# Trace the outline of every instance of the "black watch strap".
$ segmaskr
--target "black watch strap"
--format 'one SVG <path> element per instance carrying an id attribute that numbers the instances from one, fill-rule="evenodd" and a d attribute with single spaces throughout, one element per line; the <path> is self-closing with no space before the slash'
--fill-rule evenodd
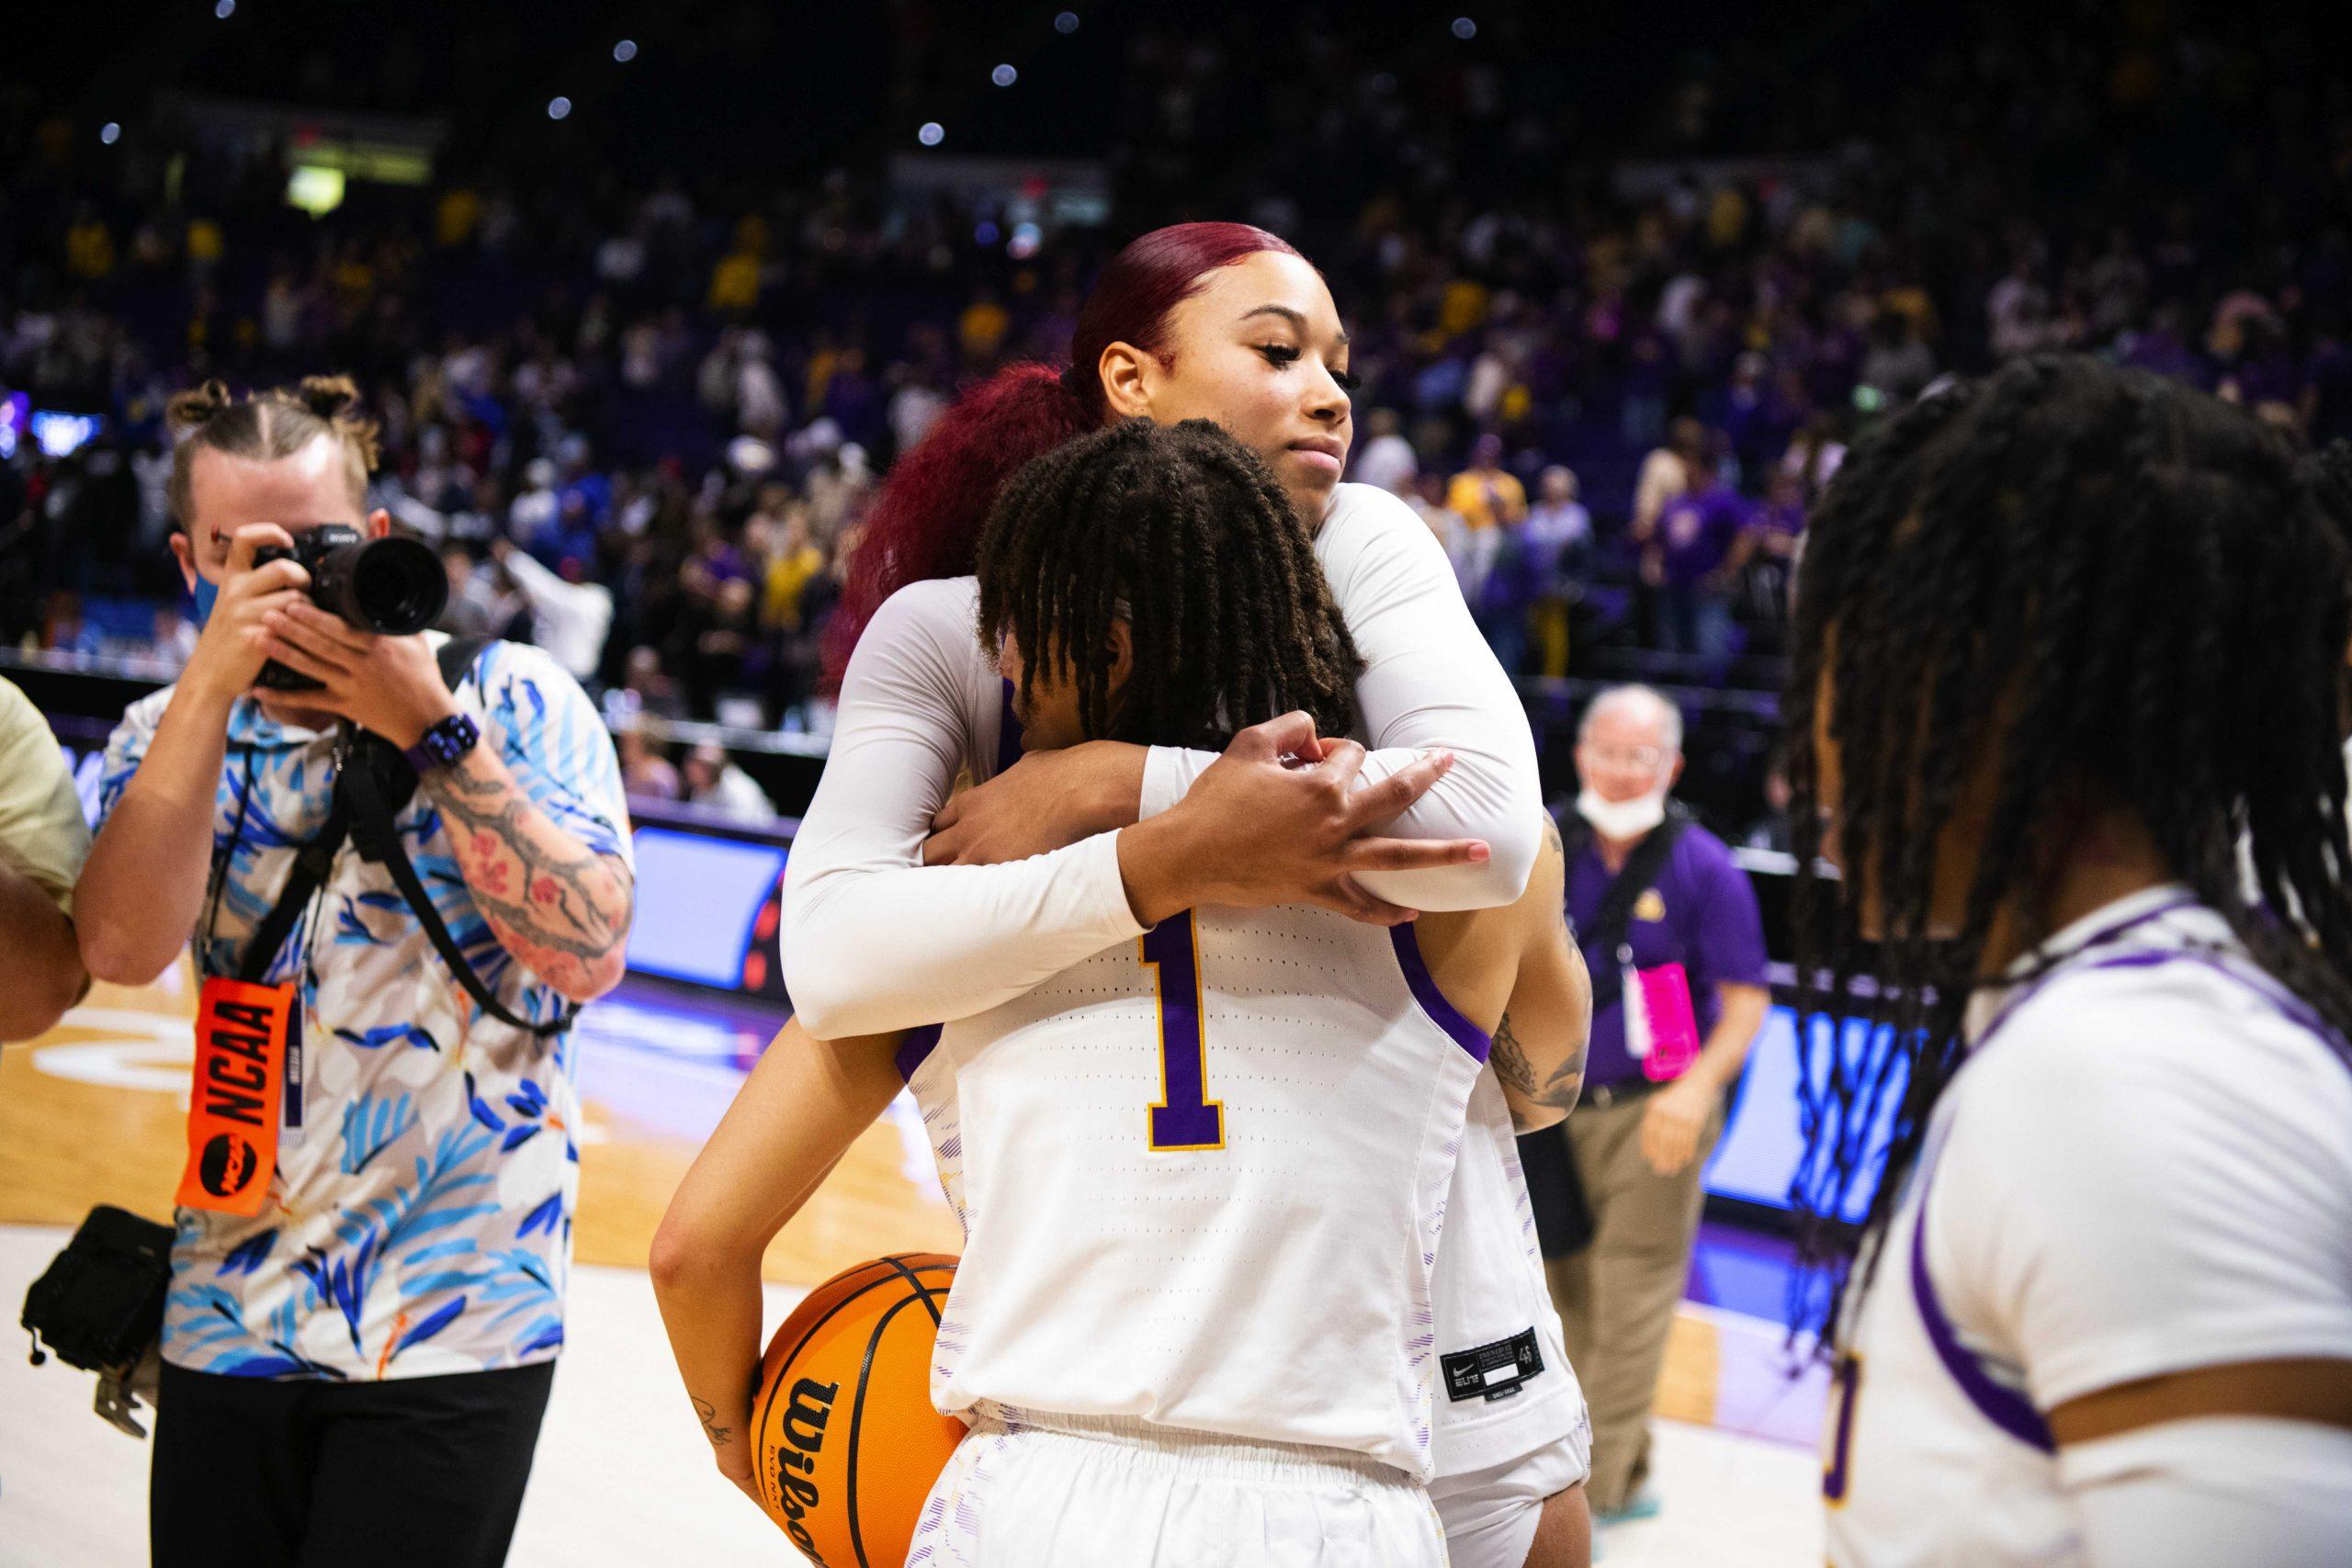
<path id="1" fill-rule="evenodd" d="M 427 729 L 416 743 L 403 752 L 411 767 L 420 775 L 441 767 L 453 765 L 471 750 L 480 739 L 480 728 L 469 715 L 458 711 L 441 719 Z"/>

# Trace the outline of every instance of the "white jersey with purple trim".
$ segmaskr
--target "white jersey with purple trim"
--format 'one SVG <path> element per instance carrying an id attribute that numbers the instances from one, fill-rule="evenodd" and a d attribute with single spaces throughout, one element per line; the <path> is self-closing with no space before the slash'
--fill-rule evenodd
<path id="1" fill-rule="evenodd" d="M 1487 1055 L 1488 1038 L 1446 1003 L 1421 963 L 1411 928 L 1369 928 L 1316 909 L 1187 913 L 1075 966 L 1010 1004 L 908 1041 L 900 1057 L 934 1137 L 943 1179 L 968 1233 L 938 1338 L 932 1393 L 942 1412 L 1137 1419 L 1159 1427 L 1360 1453 L 1418 1478 L 1428 1472 L 1437 1360 L 1431 1279 L 1468 1098 Z"/>
<path id="2" fill-rule="evenodd" d="M 2148 1480 L 2121 1437 L 2057 1449 L 2045 1413 L 2099 1389 L 2199 1368 L 2296 1357 L 2352 1358 L 2352 1070 L 2320 1020 L 2250 960 L 2221 919 L 2178 886 L 2125 897 L 2066 929 L 2019 967 L 2020 981 L 1971 1008 L 1971 1055 L 1935 1108 L 1922 1156 L 1891 1224 L 1834 1386 L 1824 1456 L 1829 1561 L 1840 1568 L 2087 1563 L 2104 1489 Z"/>

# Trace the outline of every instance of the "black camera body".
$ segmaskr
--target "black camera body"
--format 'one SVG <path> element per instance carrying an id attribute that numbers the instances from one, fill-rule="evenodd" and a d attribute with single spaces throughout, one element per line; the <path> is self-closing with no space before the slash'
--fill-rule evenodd
<path id="1" fill-rule="evenodd" d="M 265 546 L 254 552 L 255 566 L 278 558 L 292 558 L 308 571 L 311 602 L 357 628 L 383 635 L 404 636 L 424 630 L 439 616 L 447 601 L 447 576 L 431 549 L 416 540 L 401 537 L 368 538 L 359 529 L 342 524 L 320 524 L 292 531 L 293 547 Z M 314 690 L 320 683 L 273 660 L 264 665 L 255 684 L 277 691 Z"/>

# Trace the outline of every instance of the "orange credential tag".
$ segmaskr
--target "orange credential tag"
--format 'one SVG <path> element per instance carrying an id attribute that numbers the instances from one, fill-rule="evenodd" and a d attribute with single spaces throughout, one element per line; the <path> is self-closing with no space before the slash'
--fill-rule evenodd
<path id="1" fill-rule="evenodd" d="M 277 1149 L 290 1013 L 299 1003 L 293 984 L 263 985 L 212 976 L 203 982 L 197 1021 L 195 1066 L 187 1131 L 187 1158 L 175 1201 L 180 1205 L 246 1216 L 259 1213 L 266 1199 Z"/>

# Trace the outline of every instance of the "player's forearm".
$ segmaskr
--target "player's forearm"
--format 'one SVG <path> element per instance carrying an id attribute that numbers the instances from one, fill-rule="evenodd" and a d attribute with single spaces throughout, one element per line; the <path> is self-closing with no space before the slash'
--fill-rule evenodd
<path id="1" fill-rule="evenodd" d="M 88 983 L 72 922 L 40 886 L 6 862 L 0 860 L 0 1041 L 29 1039 L 47 1031 L 81 998 Z"/>
<path id="2" fill-rule="evenodd" d="M 684 1383 L 705 1437 L 724 1461 L 731 1452 L 748 1465 L 752 1401 L 760 1371 L 763 1300 L 757 1251 L 747 1257 L 715 1251 L 691 1256 L 663 1251 L 657 1243 L 651 1273 L 657 1302 Z"/>
<path id="3" fill-rule="evenodd" d="M 1472 744 L 1435 740 L 1368 751 L 1355 786 L 1361 789 L 1391 777 L 1431 750 L 1447 750 L 1454 756 L 1453 767 L 1412 807 L 1376 831 L 1387 836 L 1426 841 L 1474 839 L 1488 844 L 1488 858 L 1483 863 L 1435 868 L 1361 873 L 1357 880 L 1374 896 L 1404 908 L 1432 913 L 1491 908 L 1513 902 L 1524 889 L 1540 844 L 1541 809 L 1508 749 L 1477 744 L 1475 726 L 1432 726 L 1474 734 Z M 1170 809 L 1219 754 L 1204 750 L 1155 747 L 1150 753 L 1140 815 L 1147 821 Z"/>
<path id="4" fill-rule="evenodd" d="M 799 864 L 787 878 L 782 934 L 786 978 L 798 1017 L 814 1035 L 839 1038 L 956 1021 L 1020 996 L 1072 964 L 1140 931 L 1123 885 L 1115 838 L 1105 833 L 1046 855 L 999 865 L 828 869 L 811 875 Z"/>
<path id="5" fill-rule="evenodd" d="M 462 877 L 493 934 L 513 957 L 565 997 L 582 1003 L 608 992 L 621 978 L 633 902 L 633 882 L 627 865 L 616 857 L 596 852 L 555 824 L 528 796 L 496 754 L 479 745 L 456 764 L 426 773 L 422 787 L 442 814 Z"/>
<path id="6" fill-rule="evenodd" d="M 150 983 L 169 967 L 192 937 L 202 905 L 213 842 L 212 819 L 226 754 L 226 737 L 233 696 L 185 683 L 173 694 L 149 746 L 92 845 L 75 890 L 75 927 L 82 961 L 92 976 L 119 984 Z"/>

